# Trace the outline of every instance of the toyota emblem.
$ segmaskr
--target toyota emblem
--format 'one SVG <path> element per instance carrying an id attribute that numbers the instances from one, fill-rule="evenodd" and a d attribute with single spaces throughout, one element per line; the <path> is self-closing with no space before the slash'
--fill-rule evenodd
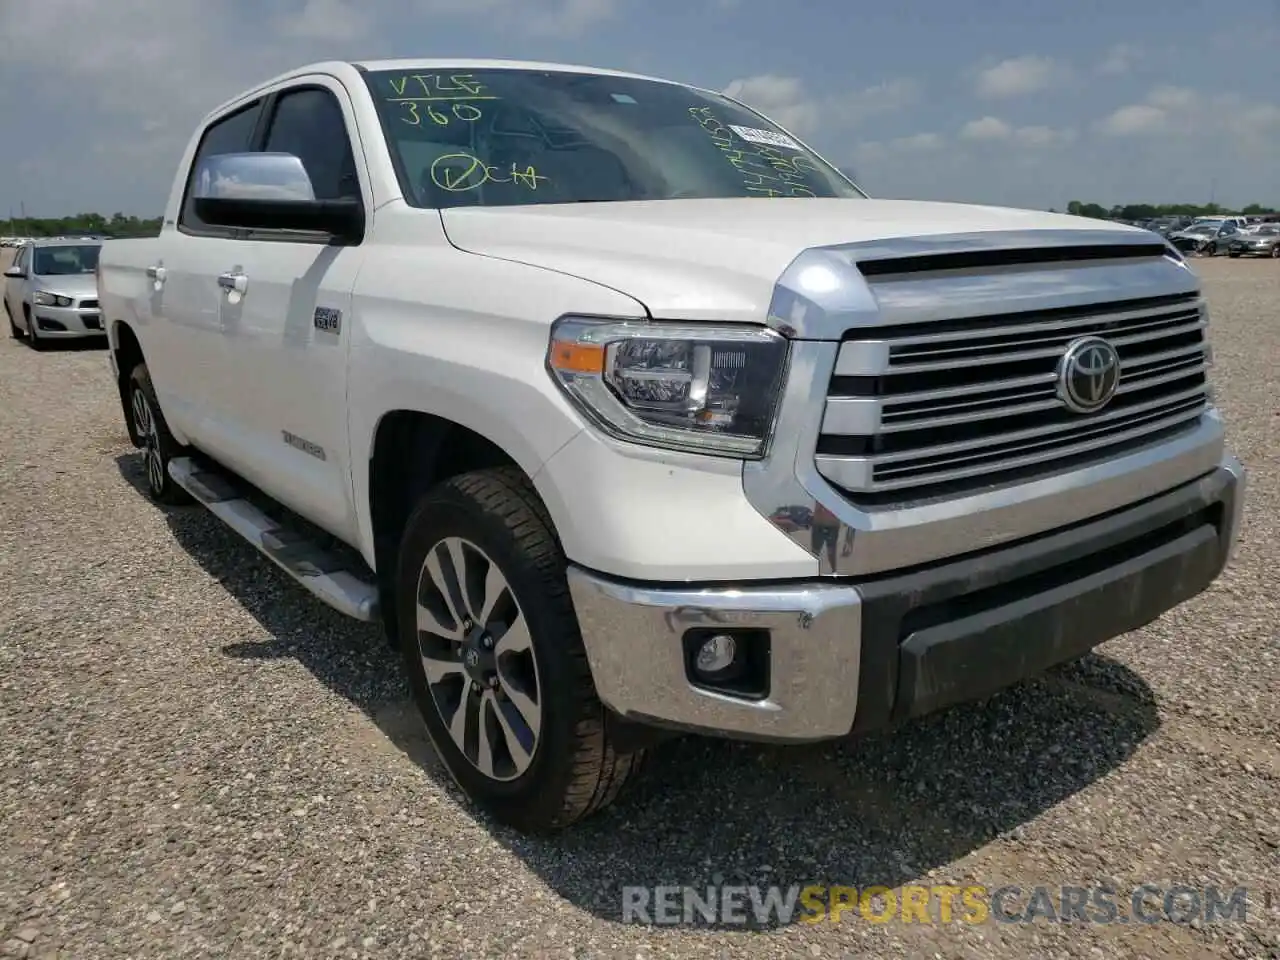
<path id="1" fill-rule="evenodd" d="M 1106 340 L 1096 337 L 1084 337 L 1069 344 L 1058 365 L 1057 393 L 1061 401 L 1072 411 L 1078 413 L 1093 413 L 1105 407 L 1115 395 L 1120 379 L 1120 358 L 1114 346 Z"/>

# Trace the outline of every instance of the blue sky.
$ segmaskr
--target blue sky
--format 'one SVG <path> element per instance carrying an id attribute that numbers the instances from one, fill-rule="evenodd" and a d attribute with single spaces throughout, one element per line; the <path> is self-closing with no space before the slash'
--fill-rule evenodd
<path id="1" fill-rule="evenodd" d="M 29 215 L 57 216 L 87 210 L 157 215 L 163 206 L 178 157 L 200 117 L 213 106 L 259 81 L 310 60 L 392 57 L 502 57 L 573 62 L 632 70 L 730 91 L 795 131 L 836 164 L 851 170 L 871 195 L 1063 208 L 1067 201 L 1264 203 L 1280 207 L 1280 0 L 978 0 L 969 4 L 932 0 L 458 0 L 41 0 L 0 7 L 0 74 L 7 95 L 0 104 L 0 218 L 23 203 Z"/>

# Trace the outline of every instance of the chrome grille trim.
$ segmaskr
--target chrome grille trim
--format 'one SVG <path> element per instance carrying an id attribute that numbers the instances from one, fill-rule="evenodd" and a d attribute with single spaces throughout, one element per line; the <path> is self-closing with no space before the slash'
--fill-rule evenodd
<path id="1" fill-rule="evenodd" d="M 852 330 L 840 346 L 822 418 L 815 464 L 819 473 L 852 497 L 898 493 L 909 498 L 946 495 L 945 486 L 1038 467 L 1048 472 L 1094 451 L 1114 453 L 1194 422 L 1209 409 L 1207 307 L 1198 292 L 1149 300 L 1140 307 L 1125 301 L 1099 304 L 1060 315 L 1009 314 Z M 1081 336 L 1102 336 L 1121 353 L 1121 374 L 1114 398 L 1101 413 L 1082 415 L 1069 412 L 1058 395 L 1056 366 L 1069 344 Z"/>
<path id="2" fill-rule="evenodd" d="M 1065 228 L 920 235 L 805 250 L 777 279 L 765 322 L 791 339 L 790 364 L 767 456 L 743 466 L 743 488 L 753 507 L 789 540 L 812 555 L 819 576 L 859 577 L 897 570 L 1035 536 L 1117 510 L 1208 475 L 1225 461 L 1225 431 L 1213 406 L 1189 421 L 1100 449 L 1095 440 L 1085 455 L 1050 461 L 1017 471 L 983 473 L 957 484 L 925 484 L 877 495 L 851 492 L 820 473 L 817 459 L 844 438 L 820 435 L 842 341 L 883 340 L 885 353 L 892 335 L 940 332 L 934 321 L 957 327 L 978 316 L 1009 324 L 1092 313 L 1138 309 L 1179 296 L 1189 305 L 1201 295 L 1198 279 L 1181 257 L 1150 246 L 1152 235 L 1137 230 L 1090 231 L 1066 223 Z M 910 378 L 919 398 L 983 398 L 986 387 L 973 391 L 974 383 L 1002 375 L 1010 394 L 1053 381 L 1040 376 L 1056 364 L 1039 361 L 1026 368 L 974 367 L 959 377 L 936 372 Z M 776 519 L 821 509 L 835 516 L 837 550 L 814 541 L 812 530 Z M 1084 261 L 1065 248 L 1119 243 L 1133 245 L 1132 255 L 1124 260 Z M 960 270 L 940 268 L 938 252 L 991 255 Z M 1162 354 L 1175 345 L 1156 343 L 1128 350 L 1130 356 Z M 878 401 L 902 399 L 905 386 L 896 395 L 868 388 L 859 399 Z M 878 438 L 898 445 L 911 434 L 895 433 Z M 1142 375 L 1157 375 L 1156 364 L 1154 360 Z M 1122 432 L 1134 425 L 1112 425 L 1109 429 Z M 879 271 L 863 272 L 875 260 Z"/>
<path id="3" fill-rule="evenodd" d="M 1193 310 L 1184 309 L 1160 313 L 1146 312 L 1131 317 L 1141 322 L 1125 325 L 1123 334 L 1109 334 L 1108 329 L 1116 324 L 1104 324 L 1096 315 L 1089 327 L 1059 330 L 1053 320 L 1017 328 L 1031 334 L 1023 343 L 1013 342 L 1016 346 L 1031 346 L 1008 353 L 1008 343 L 961 344 L 924 353 L 907 353 L 911 348 L 934 342 L 944 343 L 967 339 L 991 340 L 1017 336 L 1011 331 L 990 327 L 966 337 L 964 332 L 921 336 L 910 335 L 892 339 L 859 339 L 842 344 L 835 372 L 836 376 L 879 376 L 889 373 L 928 371 L 963 366 L 985 365 L 1056 356 L 1076 337 L 1093 334 L 1103 336 L 1118 347 L 1201 330 L 1206 328 L 1205 309 L 1202 303 Z M 940 358 L 921 360 L 920 356 Z"/>

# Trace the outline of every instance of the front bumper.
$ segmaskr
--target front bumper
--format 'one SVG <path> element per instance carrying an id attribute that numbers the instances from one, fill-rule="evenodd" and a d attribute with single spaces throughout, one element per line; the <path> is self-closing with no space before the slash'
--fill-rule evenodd
<path id="1" fill-rule="evenodd" d="M 1246 474 L 1240 462 L 1231 456 L 1209 474 L 1143 503 L 1039 537 L 904 571 L 852 581 L 832 580 L 762 586 L 667 586 L 621 582 L 571 566 L 569 581 L 598 695 L 607 706 L 626 719 L 665 727 L 751 740 L 816 741 L 872 730 L 957 703 L 978 699 L 1085 653 L 1106 640 L 1140 627 L 1209 586 L 1227 564 L 1239 527 Z M 693 630 L 768 630 L 768 690 L 752 701 L 696 685 L 688 669 L 683 635 Z"/>
<path id="2" fill-rule="evenodd" d="M 63 307 L 53 307 L 34 305 L 32 309 L 32 320 L 38 327 L 38 335 L 41 339 L 70 338 L 105 335 L 101 313 L 97 308 Z"/>

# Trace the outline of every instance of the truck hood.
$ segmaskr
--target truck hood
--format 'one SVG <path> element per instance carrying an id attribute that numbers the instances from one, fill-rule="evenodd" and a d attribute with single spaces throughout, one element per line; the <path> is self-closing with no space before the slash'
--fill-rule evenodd
<path id="1" fill-rule="evenodd" d="M 453 208 L 440 212 L 449 242 L 468 252 L 521 262 L 593 281 L 636 298 L 655 318 L 763 323 L 779 277 L 800 253 L 809 248 L 860 242 L 999 231 L 1070 230 L 1134 234 L 1136 228 L 1090 219 L 1027 210 L 924 201 L 777 198 L 684 200 Z"/>

